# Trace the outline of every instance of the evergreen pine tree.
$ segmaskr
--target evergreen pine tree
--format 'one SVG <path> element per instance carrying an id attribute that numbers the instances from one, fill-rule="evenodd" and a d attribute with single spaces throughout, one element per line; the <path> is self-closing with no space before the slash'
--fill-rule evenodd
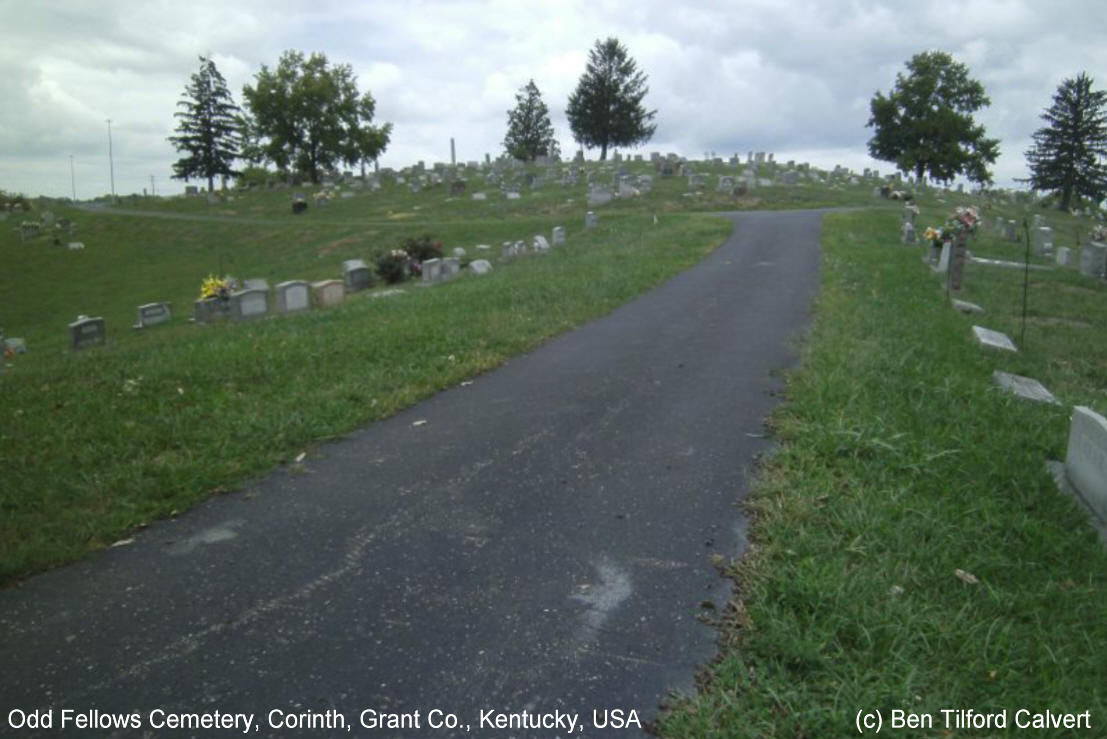
<path id="1" fill-rule="evenodd" d="M 200 70 L 192 76 L 178 105 L 182 109 L 174 115 L 179 119 L 177 135 L 169 137 L 169 141 L 185 156 L 173 165 L 174 178 L 187 180 L 194 177 L 207 179 L 209 193 L 214 189 L 214 177 L 221 175 L 235 175 L 232 164 L 239 155 L 241 123 L 239 108 L 234 102 L 224 79 L 211 59 L 200 56 Z"/>
<path id="2" fill-rule="evenodd" d="M 608 148 L 614 146 L 630 146 L 650 140 L 657 126 L 651 122 L 657 111 L 646 111 L 641 102 L 648 92 L 646 75 L 637 69 L 636 63 L 616 38 L 610 37 L 604 41 L 598 41 L 590 52 L 585 74 L 580 79 L 577 87 L 570 97 L 566 112 L 575 140 L 587 147 L 599 146 L 601 150 L 600 159 L 605 161 Z"/>
<path id="3" fill-rule="evenodd" d="M 540 92 L 532 79 L 516 95 L 516 107 L 508 112 L 508 126 L 503 145 L 509 155 L 522 161 L 532 161 L 539 156 L 551 156 L 556 146 L 553 129 L 549 116 L 548 108 L 542 99 Z"/>
<path id="4" fill-rule="evenodd" d="M 1054 192 L 1060 196 L 1059 209 L 1068 211 L 1074 195 L 1088 197 L 1098 203 L 1107 193 L 1107 170 L 1103 162 L 1107 149 L 1107 92 L 1092 90 L 1092 80 L 1082 71 L 1077 77 L 1063 80 L 1054 95 L 1053 103 L 1040 117 L 1049 124 L 1033 134 L 1033 147 L 1025 153 L 1031 174 L 1028 181 L 1034 189 Z"/>

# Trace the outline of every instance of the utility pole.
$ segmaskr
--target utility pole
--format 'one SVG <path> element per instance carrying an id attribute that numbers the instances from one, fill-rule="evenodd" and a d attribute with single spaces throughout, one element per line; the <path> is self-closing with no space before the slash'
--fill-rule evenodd
<path id="1" fill-rule="evenodd" d="M 72 198 L 75 203 L 77 199 L 76 197 L 75 182 L 74 161 L 74 157 L 71 153 L 69 156 L 69 160 L 71 172 L 71 178 Z"/>
<path id="2" fill-rule="evenodd" d="M 111 118 L 107 119 L 109 142 L 109 160 L 111 183 L 112 202 L 114 203 L 116 199 L 115 191 L 114 178 L 113 150 L 111 130 Z"/>
<path id="3" fill-rule="evenodd" d="M 150 175 L 151 191 L 151 197 L 156 197 L 155 183 L 155 179 L 154 175 Z"/>

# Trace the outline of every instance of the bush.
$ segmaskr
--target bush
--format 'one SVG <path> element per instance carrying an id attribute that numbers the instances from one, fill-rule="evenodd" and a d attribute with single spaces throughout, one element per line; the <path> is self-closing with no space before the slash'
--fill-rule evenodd
<path id="1" fill-rule="evenodd" d="M 406 251 L 399 249 L 395 249 L 377 257 L 376 262 L 377 273 L 386 283 L 393 284 L 401 282 L 408 276 L 410 257 Z"/>
<path id="2" fill-rule="evenodd" d="M 429 234 L 424 234 L 418 237 L 409 237 L 402 240 L 399 248 L 414 260 L 420 262 L 431 259 L 442 258 L 444 254 L 442 241 L 437 241 Z"/>

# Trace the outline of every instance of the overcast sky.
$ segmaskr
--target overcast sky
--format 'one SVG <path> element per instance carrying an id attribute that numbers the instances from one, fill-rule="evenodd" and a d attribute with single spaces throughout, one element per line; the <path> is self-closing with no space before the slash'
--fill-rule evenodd
<path id="1" fill-rule="evenodd" d="M 1027 174 L 1023 155 L 1060 80 L 1084 70 L 1095 79 L 1095 89 L 1107 88 L 1107 1 L 972 0 L 905 2 L 866 0 L 742 0 L 680 4 L 665 0 L 601 0 L 401 2 L 235 0 L 221 1 L 0 0 L 0 189 L 28 194 L 70 195 L 70 155 L 79 199 L 110 192 L 107 118 L 111 119 L 116 192 L 124 194 L 148 189 L 153 175 L 158 193 L 182 192 L 183 183 L 169 179 L 177 155 L 166 139 L 175 129 L 173 114 L 201 54 L 212 56 L 237 100 L 263 63 L 274 68 L 283 50 L 323 51 L 333 63 L 350 63 L 362 89 L 377 100 L 377 121 L 393 122 L 393 136 L 380 164 L 398 168 L 417 161 L 450 161 L 449 138 L 455 137 L 459 162 L 499 154 L 514 94 L 533 77 L 547 103 L 564 154 L 576 149 L 563 111 L 596 39 L 617 36 L 649 78 L 648 106 L 657 110 L 655 137 L 636 153 L 676 151 L 692 159 L 712 150 L 722 157 L 757 149 L 824 167 L 894 169 L 867 156 L 869 102 L 876 90 L 887 92 L 911 55 L 928 49 L 951 52 L 987 90 L 992 105 L 976 117 L 1002 145 L 995 171 L 997 184 L 1010 187 Z"/>

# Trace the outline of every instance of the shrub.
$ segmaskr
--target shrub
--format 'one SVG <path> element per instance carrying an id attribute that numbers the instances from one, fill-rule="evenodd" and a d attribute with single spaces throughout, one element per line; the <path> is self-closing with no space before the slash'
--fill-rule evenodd
<path id="1" fill-rule="evenodd" d="M 444 257 L 442 241 L 436 241 L 429 233 L 416 237 L 408 237 L 402 241 L 399 248 L 417 262 Z"/>
<path id="2" fill-rule="evenodd" d="M 386 283 L 393 284 L 402 282 L 408 274 L 410 258 L 407 252 L 401 249 L 394 249 L 377 257 L 376 262 L 377 273 Z"/>

